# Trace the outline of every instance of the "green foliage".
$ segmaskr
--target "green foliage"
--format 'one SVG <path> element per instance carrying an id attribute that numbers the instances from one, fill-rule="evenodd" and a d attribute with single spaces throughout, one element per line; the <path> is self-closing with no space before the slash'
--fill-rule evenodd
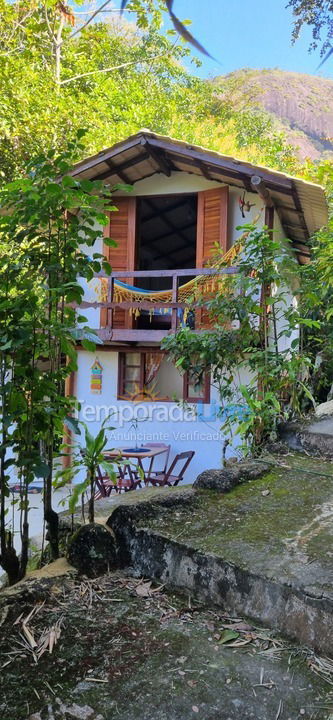
<path id="1" fill-rule="evenodd" d="M 60 150 L 65 148 L 69 137 L 81 126 L 87 127 L 85 154 L 95 153 L 143 127 L 230 154 L 240 154 L 246 159 L 294 172 L 297 165 L 285 136 L 273 126 L 270 117 L 261 111 L 238 110 L 228 97 L 222 98 L 213 85 L 193 77 L 184 70 L 182 64 L 189 54 L 189 50 L 174 32 L 160 33 L 161 17 L 158 3 L 143 0 L 131 3 L 137 25 L 122 21 L 110 22 L 100 15 L 80 32 L 76 24 L 74 28 L 65 23 L 61 31 L 60 54 L 57 61 L 54 35 L 63 19 L 58 3 L 27 2 L 24 10 L 19 2 L 10 3 L 5 0 L 0 0 L 0 10 L 3 20 L 0 30 L 0 70 L 2 79 L 0 93 L 0 167 L 4 179 L 11 180 L 25 168 L 29 157 L 53 147 Z M 77 160 L 83 155 L 77 148 Z"/>
<path id="2" fill-rule="evenodd" d="M 315 50 L 321 42 L 321 56 L 331 48 L 333 31 L 333 4 L 332 0 L 289 0 L 287 7 L 291 7 L 295 18 L 293 33 L 293 41 L 297 40 L 304 25 L 309 25 L 312 29 L 312 34 L 313 40 L 310 46 L 310 50 Z M 325 37 L 322 36 L 324 31 Z"/>
<path id="3" fill-rule="evenodd" d="M 317 403 L 325 402 L 332 386 L 333 380 L 333 282 L 332 278 L 333 256 L 333 168 L 331 162 L 323 161 L 317 168 L 312 178 L 326 185 L 329 210 L 329 220 L 328 225 L 320 230 L 311 241 L 311 262 L 303 268 L 302 273 L 301 295 L 302 315 L 307 317 L 311 321 L 311 325 L 303 325 L 303 342 L 312 361 L 312 371 L 308 381 L 313 397 Z"/>
<path id="4" fill-rule="evenodd" d="M 116 476 L 115 465 L 105 460 L 104 451 L 108 443 L 107 432 L 115 429 L 111 427 L 106 427 L 106 422 L 110 422 L 107 417 L 102 424 L 100 429 L 96 437 L 92 436 L 86 424 L 80 421 L 80 425 L 84 431 L 84 437 L 85 441 L 84 445 L 74 443 L 69 446 L 65 444 L 63 450 L 70 451 L 72 460 L 70 467 L 59 470 L 56 475 L 55 482 L 56 487 L 60 487 L 67 483 L 72 481 L 79 472 L 85 467 L 86 477 L 82 482 L 75 484 L 69 503 L 69 509 L 73 513 L 77 506 L 79 498 L 84 495 L 85 492 L 89 491 L 89 522 L 94 522 L 94 505 L 95 483 L 99 466 L 106 472 L 111 481 L 116 482 Z"/>
<path id="5" fill-rule="evenodd" d="M 0 194 L 0 269 L 2 281 L 0 285 L 0 370 L 1 378 L 0 417 L 3 430 L 0 452 L 0 521 L 1 563 L 7 571 L 6 555 L 12 556 L 11 539 L 7 533 L 4 499 L 8 494 L 9 466 L 14 467 L 20 482 L 20 501 L 23 517 L 21 537 L 22 541 L 19 576 L 24 575 L 28 554 L 28 487 L 36 476 L 44 479 L 44 505 L 53 555 L 57 555 L 57 517 L 52 508 L 52 480 L 54 452 L 62 437 L 64 420 L 72 412 L 74 399 L 64 397 L 64 381 L 76 366 L 76 344 L 79 331 L 82 343 L 89 343 L 89 349 L 94 349 L 98 338 L 84 326 L 85 318 L 81 316 L 81 328 L 77 328 L 75 304 L 79 305 L 84 291 L 78 278 L 91 279 L 103 266 L 104 256 L 93 251 L 96 241 L 104 235 L 101 225 L 107 222 L 106 211 L 113 209 L 110 189 L 99 182 L 73 180 L 69 173 L 73 160 L 82 149 L 80 141 L 69 142 L 66 150 L 60 154 L 53 150 L 35 158 L 28 164 L 25 177 L 4 186 Z M 83 238 L 90 251 L 89 257 L 79 248 Z M 8 457 L 9 447 L 15 456 Z"/>
<path id="6" fill-rule="evenodd" d="M 288 245 L 276 240 L 272 233 L 246 225 L 247 240 L 237 260 L 238 273 L 227 278 L 221 288 L 209 299 L 202 297 L 201 304 L 209 314 L 215 330 L 196 334 L 188 329 L 180 330 L 175 336 L 168 336 L 162 344 L 182 371 L 190 370 L 199 383 L 204 373 L 210 369 L 213 384 L 217 387 L 221 403 L 220 412 L 227 420 L 223 427 L 237 433 L 252 451 L 275 432 L 279 421 L 302 411 L 302 397 L 309 392 L 305 386 L 304 377 L 310 361 L 305 352 L 300 350 L 297 330 L 301 320 L 296 301 L 299 286 L 300 270 Z M 313 327 L 315 322 L 308 318 L 303 321 Z"/>

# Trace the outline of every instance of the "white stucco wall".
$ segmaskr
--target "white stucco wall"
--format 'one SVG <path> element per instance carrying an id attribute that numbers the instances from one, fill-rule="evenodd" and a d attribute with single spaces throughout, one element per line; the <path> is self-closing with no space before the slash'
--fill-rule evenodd
<path id="1" fill-rule="evenodd" d="M 186 475 L 186 482 L 193 482 L 199 473 L 208 468 L 221 466 L 222 451 L 225 435 L 220 430 L 222 421 L 217 415 L 219 406 L 217 390 L 211 386 L 211 404 L 192 405 L 185 408 L 179 403 L 162 401 L 135 403 L 125 400 L 117 400 L 118 353 L 111 351 L 98 352 L 98 347 L 96 353 L 80 350 L 78 354 L 78 369 L 75 381 L 76 396 L 81 404 L 79 419 L 85 420 L 92 435 L 97 433 L 106 415 L 110 416 L 110 425 L 116 429 L 109 433 L 110 447 L 129 447 L 145 445 L 151 442 L 162 442 L 171 445 L 171 461 L 177 453 L 187 450 L 195 450 L 195 455 Z M 93 394 L 90 390 L 91 367 L 97 355 L 103 367 L 101 394 Z M 169 392 L 174 392 L 174 368 L 170 363 L 169 372 L 171 386 Z M 227 457 L 234 454 L 239 441 L 237 437 L 227 451 Z M 130 425 L 134 416 L 138 419 L 137 431 Z M 248 376 L 243 371 L 241 381 L 248 382 Z"/>
<path id="2" fill-rule="evenodd" d="M 136 404 L 128 401 L 117 400 L 118 353 L 110 350 L 102 351 L 97 346 L 96 353 L 89 353 L 80 349 L 78 359 L 78 371 L 76 375 L 76 395 L 82 406 L 79 417 L 87 422 L 92 433 L 97 433 L 109 407 L 112 413 L 111 423 L 116 428 L 110 435 L 110 447 L 139 445 L 151 442 L 163 442 L 172 445 L 171 459 L 179 452 L 186 450 L 195 450 L 196 454 L 187 472 L 186 481 L 191 483 L 201 471 L 210 467 L 220 467 L 225 435 L 220 432 L 222 421 L 217 415 L 219 406 L 217 389 L 211 387 L 211 405 L 192 406 L 192 411 L 185 412 L 178 403 L 160 401 Z M 133 189 L 133 195 L 138 196 L 174 193 L 195 192 L 221 186 L 220 183 L 210 182 L 204 178 L 184 173 L 172 173 L 170 178 L 158 174 L 136 183 Z M 229 245 L 233 244 L 243 232 L 235 228 L 254 221 L 259 215 L 258 226 L 263 226 L 265 214 L 262 201 L 256 193 L 247 193 L 246 198 L 253 206 L 243 219 L 238 200 L 242 192 L 239 188 L 230 187 L 228 219 L 229 231 Z M 102 393 L 98 396 L 90 392 L 90 368 L 97 355 L 103 367 Z M 172 396 L 178 383 L 174 377 L 175 370 L 171 365 L 162 372 L 162 388 Z M 88 309 L 83 311 L 91 328 L 99 327 L 100 310 Z M 94 285 L 98 285 L 99 280 L 88 284 L 83 280 L 85 291 L 85 299 L 91 301 L 96 300 Z M 236 383 L 249 384 L 250 378 L 244 370 L 236 374 Z M 234 454 L 240 439 L 235 437 L 227 451 L 227 457 Z M 275 221 L 276 236 L 284 236 L 277 217 Z M 137 430 L 131 429 L 131 420 L 133 416 L 139 419 Z M 96 252 L 102 252 L 102 240 L 92 249 Z M 280 349 L 288 346 L 291 340 L 284 339 Z M 287 304 L 291 302 L 291 294 L 286 287 Z M 87 247 L 86 251 L 91 255 L 92 250 Z"/>

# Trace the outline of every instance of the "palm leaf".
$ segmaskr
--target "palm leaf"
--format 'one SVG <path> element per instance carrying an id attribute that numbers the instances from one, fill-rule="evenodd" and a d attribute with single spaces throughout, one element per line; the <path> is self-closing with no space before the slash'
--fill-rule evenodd
<path id="1" fill-rule="evenodd" d="M 181 36 L 186 41 L 196 48 L 200 52 L 212 59 L 216 59 L 200 44 L 175 15 L 172 9 L 173 4 L 173 0 L 165 0 L 168 11 L 172 22 L 175 29 Z M 121 5 L 121 13 L 124 11 L 129 1 L 130 0 L 122 0 Z"/>

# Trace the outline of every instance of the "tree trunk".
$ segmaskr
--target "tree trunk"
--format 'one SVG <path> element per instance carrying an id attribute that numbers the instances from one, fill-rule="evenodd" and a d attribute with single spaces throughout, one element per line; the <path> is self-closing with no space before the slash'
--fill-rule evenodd
<path id="1" fill-rule="evenodd" d="M 20 577 L 20 562 L 12 543 L 12 533 L 7 530 L 4 544 L 2 542 L 2 547 L 0 559 L 0 563 L 4 571 L 7 573 L 9 585 L 13 585 L 19 581 Z"/>
<path id="2" fill-rule="evenodd" d="M 48 456 L 49 474 L 44 483 L 44 519 L 47 525 L 48 539 L 50 547 L 52 560 L 58 559 L 59 555 L 59 536 L 58 532 L 59 526 L 59 520 L 57 512 L 52 507 L 52 479 L 53 457 L 53 434 L 52 432 L 49 441 Z"/>
<path id="3" fill-rule="evenodd" d="M 89 516 L 89 522 L 92 523 L 94 522 L 94 487 L 95 483 L 94 481 L 95 477 L 94 473 L 90 470 L 90 491 L 89 506 L 88 510 Z"/>
<path id="4" fill-rule="evenodd" d="M 55 79 L 59 90 L 60 85 L 61 73 L 61 59 L 62 37 L 62 33 L 64 25 L 64 18 L 62 14 L 61 14 L 57 33 L 55 43 L 54 49 L 55 55 Z"/>

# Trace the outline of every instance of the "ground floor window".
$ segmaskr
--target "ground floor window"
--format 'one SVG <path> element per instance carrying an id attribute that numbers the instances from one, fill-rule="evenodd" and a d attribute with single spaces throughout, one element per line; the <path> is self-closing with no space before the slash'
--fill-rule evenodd
<path id="1" fill-rule="evenodd" d="M 135 401 L 174 401 L 201 402 L 208 403 L 210 399 L 210 381 L 208 373 L 200 385 L 195 384 L 189 373 L 181 374 L 164 353 L 153 350 L 136 352 L 119 352 L 118 377 L 118 399 L 125 399 Z"/>

